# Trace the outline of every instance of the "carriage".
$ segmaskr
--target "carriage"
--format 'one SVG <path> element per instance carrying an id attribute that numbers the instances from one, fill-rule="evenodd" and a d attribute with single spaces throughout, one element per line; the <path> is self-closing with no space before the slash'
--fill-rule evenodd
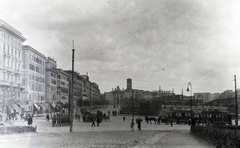
<path id="1" fill-rule="evenodd" d="M 197 124 L 205 124 L 209 125 L 209 124 L 213 125 L 220 124 L 222 125 L 231 124 L 231 115 L 227 112 L 223 112 L 216 110 L 212 111 L 194 112 L 193 112 L 189 110 L 174 110 L 172 113 L 172 117 L 173 121 L 177 123 L 178 124 L 184 123 L 186 124 L 190 122 L 188 121 L 193 121 Z"/>
<path id="2" fill-rule="evenodd" d="M 215 125 L 228 125 L 226 124 L 231 125 L 232 123 L 232 117 L 229 112 L 213 111 L 203 111 L 199 117 L 199 121 L 208 125 L 210 124 Z"/>

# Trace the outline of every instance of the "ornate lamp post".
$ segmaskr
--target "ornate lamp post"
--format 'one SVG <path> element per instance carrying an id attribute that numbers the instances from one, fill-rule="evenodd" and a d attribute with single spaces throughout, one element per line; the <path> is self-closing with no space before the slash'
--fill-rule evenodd
<path id="1" fill-rule="evenodd" d="M 187 90 L 185 91 L 190 91 L 190 107 L 191 119 L 191 121 L 193 117 L 192 106 L 192 85 L 190 81 L 187 85 Z"/>

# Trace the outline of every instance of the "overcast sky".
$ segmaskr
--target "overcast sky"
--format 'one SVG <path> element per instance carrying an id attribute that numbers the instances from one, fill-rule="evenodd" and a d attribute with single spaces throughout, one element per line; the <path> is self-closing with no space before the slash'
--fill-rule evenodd
<path id="1" fill-rule="evenodd" d="M 187 94 L 186 89 L 188 82 L 192 83 L 193 93 L 200 92 L 221 92 L 228 89 L 234 90 L 234 75 L 237 75 L 237 82 L 240 87 L 240 0 L 124 0 L 0 0 L 0 18 L 21 32 L 27 39 L 23 45 L 29 45 L 47 56 L 53 57 L 57 62 L 58 67 L 64 69 L 71 69 L 72 43 L 73 39 L 75 43 L 75 70 L 82 74 L 88 73 L 90 81 L 98 83 L 101 92 L 110 91 L 117 86 L 121 88 L 126 88 L 126 79 L 131 78 L 133 82 L 133 89 L 154 90 L 158 90 L 159 86 L 164 90 L 170 90 L 174 89 L 176 93 L 181 93 L 182 87 L 184 90 L 184 94 Z"/>

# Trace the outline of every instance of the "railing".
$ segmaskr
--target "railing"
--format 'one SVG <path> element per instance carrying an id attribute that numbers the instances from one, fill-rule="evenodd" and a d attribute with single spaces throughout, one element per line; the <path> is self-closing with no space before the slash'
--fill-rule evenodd
<path id="1" fill-rule="evenodd" d="M 236 148 L 240 147 L 240 127 L 236 126 L 232 126 L 216 125 L 212 125 L 210 126 L 191 126 L 191 128 L 190 132 L 198 137 L 199 137 L 219 147 Z"/>

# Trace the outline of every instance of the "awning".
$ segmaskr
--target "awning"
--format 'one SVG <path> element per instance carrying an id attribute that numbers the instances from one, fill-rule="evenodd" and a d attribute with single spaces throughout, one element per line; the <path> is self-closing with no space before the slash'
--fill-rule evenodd
<path id="1" fill-rule="evenodd" d="M 41 110 L 41 108 L 38 104 L 34 103 L 35 108 L 39 111 Z"/>
<path id="2" fill-rule="evenodd" d="M 41 108 L 45 110 L 47 107 L 45 103 L 37 103 Z"/>
<path id="3" fill-rule="evenodd" d="M 56 104 L 54 103 L 51 104 L 53 108 L 56 108 Z"/>

